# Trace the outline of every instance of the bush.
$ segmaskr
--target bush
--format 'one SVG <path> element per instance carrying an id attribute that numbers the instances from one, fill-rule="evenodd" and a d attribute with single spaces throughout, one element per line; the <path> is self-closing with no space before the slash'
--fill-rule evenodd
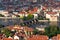
<path id="1" fill-rule="evenodd" d="M 30 14 L 26 17 L 25 15 L 22 19 L 25 20 L 29 20 L 34 18 L 34 16 Z"/>
<path id="2" fill-rule="evenodd" d="M 6 28 L 4 29 L 2 29 L 1 32 L 2 33 L 6 35 L 6 37 L 8 37 L 12 35 L 11 31 Z"/>
<path id="3" fill-rule="evenodd" d="M 0 17 L 4 17 L 4 15 L 0 14 Z"/>
<path id="4" fill-rule="evenodd" d="M 45 30 L 45 35 L 49 36 L 50 37 L 56 36 L 57 35 L 58 27 L 56 26 L 48 26 L 50 27 L 46 27 Z"/>
<path id="5" fill-rule="evenodd" d="M 36 29 L 34 29 L 33 34 L 35 35 L 39 33 L 40 32 Z"/>

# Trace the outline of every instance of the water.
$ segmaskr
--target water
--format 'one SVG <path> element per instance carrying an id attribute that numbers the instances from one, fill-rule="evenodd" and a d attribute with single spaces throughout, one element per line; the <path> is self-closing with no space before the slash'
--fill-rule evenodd
<path id="1" fill-rule="evenodd" d="M 8 25 L 13 25 L 18 24 L 19 25 L 21 21 L 20 22 L 20 18 L 11 19 L 13 18 L 9 19 L 0 19 L 0 24 L 7 26 Z"/>

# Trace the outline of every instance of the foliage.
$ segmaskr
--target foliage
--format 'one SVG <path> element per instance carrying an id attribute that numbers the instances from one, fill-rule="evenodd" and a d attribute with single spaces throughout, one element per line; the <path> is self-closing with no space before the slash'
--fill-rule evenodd
<path id="1" fill-rule="evenodd" d="M 0 23 L 0 28 L 3 28 L 5 26 L 1 24 Z"/>
<path id="2" fill-rule="evenodd" d="M 49 20 L 47 17 L 46 20 Z"/>
<path id="3" fill-rule="evenodd" d="M 43 20 L 45 18 L 42 17 L 38 17 L 39 20 Z"/>
<path id="4" fill-rule="evenodd" d="M 45 35 L 46 35 L 50 37 L 56 36 L 58 33 L 57 34 L 58 28 L 57 26 L 48 26 L 50 27 L 46 27 L 45 30 Z"/>
<path id="5" fill-rule="evenodd" d="M 26 17 L 25 15 L 23 18 L 23 20 L 29 20 L 34 18 L 34 16 L 30 14 Z"/>
<path id="6" fill-rule="evenodd" d="M 4 15 L 0 14 L 0 17 L 4 17 Z"/>
<path id="7" fill-rule="evenodd" d="M 33 15 L 29 14 L 27 17 L 28 21 L 30 19 L 32 19 L 35 17 Z"/>
<path id="8" fill-rule="evenodd" d="M 36 29 L 34 29 L 33 34 L 35 35 L 39 33 L 40 32 Z"/>
<path id="9" fill-rule="evenodd" d="M 28 20 L 27 17 L 24 16 L 22 19 L 24 20 Z"/>
<path id="10" fill-rule="evenodd" d="M 39 14 L 38 17 L 39 20 L 44 20 L 46 18 L 44 17 L 43 16 Z"/>
<path id="11" fill-rule="evenodd" d="M 34 29 L 33 33 L 34 35 L 39 34 L 40 35 L 44 35 L 44 32 L 42 31 L 37 30 L 39 29 Z"/>
<path id="12" fill-rule="evenodd" d="M 6 35 L 6 37 L 8 37 L 12 35 L 11 31 L 6 28 L 4 29 L 2 29 L 1 32 L 2 33 Z"/>
<path id="13" fill-rule="evenodd" d="M 21 26 L 26 26 L 26 24 L 24 23 L 20 23 Z"/>

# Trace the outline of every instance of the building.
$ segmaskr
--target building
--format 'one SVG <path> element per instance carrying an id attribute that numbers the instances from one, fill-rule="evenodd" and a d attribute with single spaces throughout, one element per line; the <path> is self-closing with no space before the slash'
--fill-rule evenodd
<path id="1" fill-rule="evenodd" d="M 29 40 L 48 40 L 49 39 L 48 36 L 40 35 L 33 35 L 30 37 L 26 39 Z"/>
<path id="2" fill-rule="evenodd" d="M 60 40 L 60 34 L 57 34 L 57 36 L 53 36 L 52 39 L 53 40 Z"/>
<path id="3" fill-rule="evenodd" d="M 56 25 L 57 26 L 59 18 L 59 13 L 50 11 L 51 12 L 47 12 L 46 14 L 46 18 L 50 20 L 50 25 Z"/>
<path id="4" fill-rule="evenodd" d="M 33 34 L 33 30 L 35 29 L 25 26 L 15 25 L 16 26 L 12 26 L 6 27 L 10 30 L 13 31 L 17 30 L 15 31 L 20 32 L 22 31 L 26 34 L 24 35 L 29 35 Z"/>
<path id="5" fill-rule="evenodd" d="M 46 14 L 46 18 L 50 19 L 50 21 L 58 21 L 58 19 L 59 13 L 55 12 L 47 12 Z"/>

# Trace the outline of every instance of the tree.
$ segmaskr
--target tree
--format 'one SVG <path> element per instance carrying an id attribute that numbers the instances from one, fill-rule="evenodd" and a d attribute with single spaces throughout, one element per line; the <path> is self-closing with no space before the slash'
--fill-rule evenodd
<path id="1" fill-rule="evenodd" d="M 43 16 L 39 14 L 38 17 L 39 20 L 44 20 L 44 17 Z"/>
<path id="2" fill-rule="evenodd" d="M 31 14 L 30 13 L 27 17 L 28 20 L 33 19 L 35 17 Z"/>
<path id="3" fill-rule="evenodd" d="M 26 20 L 27 20 L 27 16 L 26 18 L 25 16 L 21 19 Z"/>
<path id="4" fill-rule="evenodd" d="M 4 17 L 4 15 L 0 14 L 0 17 Z"/>
<path id="5" fill-rule="evenodd" d="M 34 29 L 33 34 L 35 35 L 39 33 L 40 32 L 36 29 Z"/>
<path id="6" fill-rule="evenodd" d="M 0 28 L 3 28 L 5 26 L 1 24 L 0 23 Z"/>
<path id="7" fill-rule="evenodd" d="M 50 27 L 46 27 L 45 30 L 45 35 L 49 36 L 50 37 L 56 36 L 57 35 L 58 27 L 56 26 L 48 26 Z"/>
<path id="8" fill-rule="evenodd" d="M 30 13 L 27 17 L 25 16 L 21 19 L 25 20 L 29 20 L 34 18 L 35 17 L 31 14 Z"/>
<path id="9" fill-rule="evenodd" d="M 5 28 L 6 29 L 2 29 L 1 32 L 2 33 L 6 35 L 6 37 L 8 37 L 12 35 L 11 31 L 9 29 Z"/>

